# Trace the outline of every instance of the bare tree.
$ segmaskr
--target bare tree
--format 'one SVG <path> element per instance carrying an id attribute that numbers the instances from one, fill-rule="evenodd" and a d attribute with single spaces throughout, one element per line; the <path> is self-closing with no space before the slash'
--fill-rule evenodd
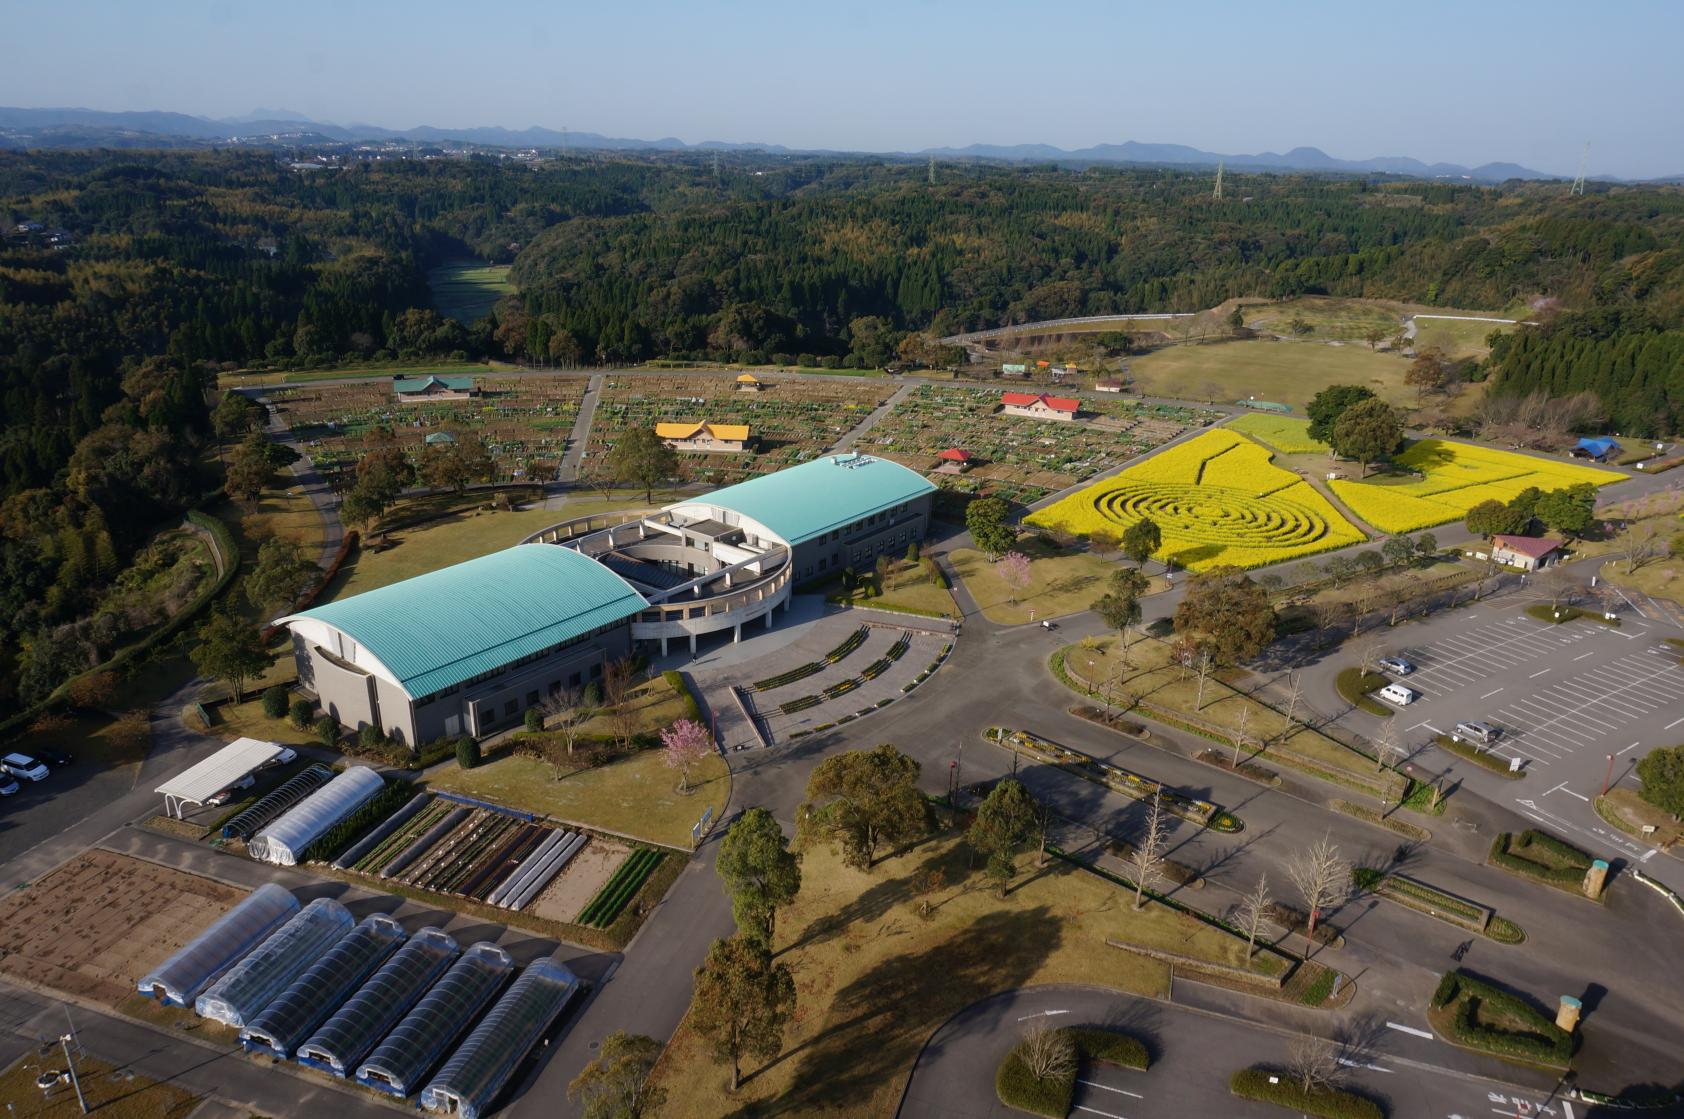
<path id="1" fill-rule="evenodd" d="M 603 456 L 590 461 L 578 471 L 578 480 L 596 492 L 605 503 L 613 496 L 613 491 L 621 486 L 621 480 L 616 475 L 607 457 Z"/>
<path id="2" fill-rule="evenodd" d="M 633 663 L 628 657 L 608 663 L 604 670 L 601 683 L 601 688 L 611 730 L 621 750 L 629 749 L 637 731 L 638 713 L 631 701 L 634 672 Z"/>
<path id="3" fill-rule="evenodd" d="M 1389 765 L 1393 763 L 1401 751 L 1398 739 L 1398 734 L 1393 720 L 1387 719 L 1383 723 L 1375 739 L 1377 766 L 1377 772 L 1381 772 Z"/>
<path id="4" fill-rule="evenodd" d="M 1263 923 L 1273 900 L 1269 892 L 1267 874 L 1260 876 L 1254 888 L 1242 897 L 1236 914 L 1240 927 L 1245 931 L 1247 938 L 1247 962 L 1255 955 L 1255 945 Z"/>
<path id="5" fill-rule="evenodd" d="M 1360 643 L 1359 648 L 1360 668 L 1365 673 L 1372 673 L 1377 670 L 1379 658 L 1384 654 L 1384 640 L 1378 636 L 1374 636 Z"/>
<path id="6" fill-rule="evenodd" d="M 576 689 L 563 688 L 546 696 L 540 704 L 540 710 L 544 718 L 546 732 L 564 747 L 566 755 L 570 757 L 574 753 L 583 722 L 579 705 L 580 696 Z"/>
<path id="7" fill-rule="evenodd" d="M 1232 761 L 1233 767 L 1237 770 L 1240 760 L 1240 752 L 1247 748 L 1249 743 L 1249 737 L 1247 729 L 1249 721 L 1250 704 L 1245 704 L 1241 709 L 1238 728 L 1233 738 L 1234 751 Z"/>
<path id="8" fill-rule="evenodd" d="M 1550 595 L 1552 610 L 1558 610 L 1564 599 L 1571 603 L 1575 586 L 1565 569 L 1559 563 L 1544 567 L 1538 574 L 1538 581 L 1544 591 Z"/>
<path id="9" fill-rule="evenodd" d="M 1050 1025 L 1045 1018 L 1040 1018 L 1025 1029 L 1018 1051 L 1020 1058 L 1032 1076 L 1039 1081 L 1065 1077 L 1074 1072 L 1076 1065 L 1076 1054 L 1073 1040 L 1067 1031 Z"/>
<path id="10" fill-rule="evenodd" d="M 1303 698 L 1303 685 L 1300 674 L 1296 669 L 1289 671 L 1288 680 L 1288 702 L 1286 716 L 1289 725 L 1294 719 L 1296 708 Z"/>
<path id="11" fill-rule="evenodd" d="M 1287 863 L 1287 874 L 1303 901 L 1309 913 L 1306 936 L 1313 948 L 1315 930 L 1323 910 L 1342 899 L 1350 870 L 1329 835 L 1324 834 L 1323 839 L 1291 856 Z"/>
<path id="12" fill-rule="evenodd" d="M 1137 911 L 1144 906 L 1144 891 L 1161 876 L 1168 829 L 1163 810 L 1161 788 L 1154 792 L 1142 835 L 1134 844 L 1127 861 L 1135 881 L 1136 893 L 1134 907 Z"/>
<path id="13" fill-rule="evenodd" d="M 1306 1094 L 1331 1088 L 1339 1080 L 1342 1069 L 1338 1062 L 1339 1050 L 1335 1043 L 1324 1038 L 1301 1036 L 1293 1039 L 1289 1046 L 1288 1071 Z"/>
<path id="14" fill-rule="evenodd" d="M 1214 667 L 1214 659 L 1210 651 L 1199 651 L 1193 665 L 1197 673 L 1197 689 L 1195 710 L 1202 710 L 1203 704 L 1203 695 L 1206 683 Z"/>

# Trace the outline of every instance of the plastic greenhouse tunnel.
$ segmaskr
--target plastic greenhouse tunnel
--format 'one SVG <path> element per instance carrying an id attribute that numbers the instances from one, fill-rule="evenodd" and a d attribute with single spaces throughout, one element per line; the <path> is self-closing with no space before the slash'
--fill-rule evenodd
<path id="1" fill-rule="evenodd" d="M 366 766 L 354 766 L 341 773 L 258 833 L 248 844 L 248 852 L 253 859 L 287 866 L 296 865 L 299 855 L 314 841 L 381 791 L 385 783 L 378 773 Z"/>
<path id="2" fill-rule="evenodd" d="M 260 799 L 249 808 L 236 815 L 222 827 L 223 838 L 236 838 L 246 842 L 265 825 L 334 779 L 333 771 L 323 764 L 312 764 Z"/>
<path id="3" fill-rule="evenodd" d="M 421 1103 L 430 1111 L 458 1115 L 465 1119 L 476 1119 L 488 1113 L 512 1075 L 539 1039 L 551 1028 L 581 986 L 576 976 L 561 962 L 547 958 L 529 965 L 422 1092 Z"/>
<path id="4" fill-rule="evenodd" d="M 417 931 L 320 1029 L 297 1049 L 298 1062 L 347 1078 L 359 1064 L 449 968 L 459 953 L 458 942 L 438 928 L 428 927 Z"/>
<path id="5" fill-rule="evenodd" d="M 138 982 L 140 992 L 176 1006 L 187 1007 L 206 988 L 300 910 L 300 903 L 288 890 L 274 883 L 266 883 L 246 897 Z"/>
<path id="6" fill-rule="evenodd" d="M 197 998 L 194 1009 L 201 1016 L 241 1029 L 352 928 L 354 920 L 342 904 L 328 898 L 318 898 L 308 905 Z"/>
<path id="7" fill-rule="evenodd" d="M 509 953 L 484 940 L 474 945 L 461 957 L 357 1070 L 356 1078 L 361 1084 L 402 1098 L 419 1089 L 426 1076 L 499 991 L 515 969 Z"/>
<path id="8" fill-rule="evenodd" d="M 245 1048 L 264 1050 L 283 1060 L 335 1011 L 406 939 L 402 927 L 389 916 L 378 914 L 366 918 L 315 962 L 241 1031 L 240 1039 Z"/>

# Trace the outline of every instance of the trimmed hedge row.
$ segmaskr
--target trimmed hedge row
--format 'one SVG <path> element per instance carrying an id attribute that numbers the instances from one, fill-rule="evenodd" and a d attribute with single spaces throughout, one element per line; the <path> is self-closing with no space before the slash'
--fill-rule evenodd
<path id="1" fill-rule="evenodd" d="M 1385 1119 L 1385 1112 L 1378 1103 L 1366 1097 L 1338 1088 L 1318 1088 L 1307 1091 L 1288 1075 L 1275 1073 L 1261 1067 L 1253 1067 L 1234 1073 L 1230 1080 L 1230 1093 L 1239 1098 L 1273 1104 L 1320 1119 Z"/>
<path id="2" fill-rule="evenodd" d="M 663 679 L 682 699 L 686 718 L 699 723 L 703 721 L 700 704 L 698 698 L 689 686 L 682 673 L 677 670 L 667 670 L 663 672 Z"/>
<path id="3" fill-rule="evenodd" d="M 1461 971 L 1450 971 L 1443 976 L 1434 992 L 1431 1005 L 1436 1010 L 1451 1009 L 1448 1025 L 1453 1040 L 1462 1045 L 1492 1053 L 1562 1067 L 1569 1066 L 1573 1050 L 1573 1034 L 1558 1028 L 1551 1019 L 1522 999 Z M 1519 1033 L 1479 1024 L 1477 1014 L 1481 1005 L 1489 1006 L 1493 1012 L 1526 1023 L 1528 1032 Z"/>
<path id="4" fill-rule="evenodd" d="M 1108 1063 L 1139 1071 L 1146 1071 L 1151 1063 L 1146 1045 L 1136 1038 L 1116 1031 L 1097 1027 L 1070 1027 L 1068 1031 L 1081 1057 L 1087 1060 Z"/>
<path id="5" fill-rule="evenodd" d="M 619 867 L 609 881 L 578 917 L 578 923 L 599 928 L 610 926 L 665 855 L 651 848 L 639 848 Z"/>
<path id="6" fill-rule="evenodd" d="M 1513 833 L 1501 833 L 1494 839 L 1488 858 L 1492 865 L 1534 878 L 1564 889 L 1574 890 L 1579 887 L 1591 863 L 1591 857 L 1584 851 L 1535 829 L 1529 829 L 1517 836 Z M 1572 863 L 1564 867 L 1554 867 L 1535 861 L 1515 852 L 1515 847 L 1536 846 Z"/>
<path id="7" fill-rule="evenodd" d="M 1014 1048 L 1001 1063 L 996 1074 L 996 1093 L 1001 1102 L 1010 1107 L 1049 1119 L 1065 1119 L 1073 1104 L 1076 1074 L 1074 1068 L 1064 1076 L 1045 1080 L 1035 1077 L 1022 1059 L 1019 1048 Z"/>

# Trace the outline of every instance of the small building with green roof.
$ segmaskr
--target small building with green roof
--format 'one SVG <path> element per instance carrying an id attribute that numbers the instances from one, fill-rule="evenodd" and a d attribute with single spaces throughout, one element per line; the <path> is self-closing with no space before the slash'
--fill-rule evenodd
<path id="1" fill-rule="evenodd" d="M 606 662 L 625 656 L 631 649 L 631 620 L 648 604 L 634 587 L 608 567 L 575 550 L 539 544 L 522 544 L 278 619 L 291 630 L 300 682 L 341 725 L 353 730 L 372 724 L 409 746 L 460 733 L 480 736 L 517 725 L 525 710 L 564 690 L 577 690 L 600 678 Z"/>
<path id="2" fill-rule="evenodd" d="M 394 377 L 393 382 L 394 397 L 401 402 L 428 400 L 467 399 L 479 394 L 473 376 L 429 375 L 419 377 Z"/>

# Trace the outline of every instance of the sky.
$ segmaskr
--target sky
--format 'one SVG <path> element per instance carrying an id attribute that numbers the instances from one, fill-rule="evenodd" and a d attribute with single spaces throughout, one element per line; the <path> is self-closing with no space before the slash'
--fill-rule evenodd
<path id="1" fill-rule="evenodd" d="M 672 0 L 499 0 L 495 3 L 376 0 L 225 2 L 190 0 L 0 0 L 8 47 L 0 73 L 0 106 L 176 111 L 221 119 L 276 108 L 335 123 L 358 121 L 393 127 L 541 126 L 624 137 L 774 143 L 791 147 L 895 152 L 974 143 L 1046 143 L 1068 149 L 1129 140 L 1181 143 L 1228 154 L 1315 146 L 1341 159 L 1401 155 L 1472 165 L 1500 160 L 1571 176 L 1589 140 L 1589 173 L 1636 178 L 1684 172 L 1684 69 L 1675 59 L 1684 31 L 1684 4 L 1667 0 L 1485 0 L 1379 5 L 1292 0 L 1285 3 L 941 0 Z"/>

